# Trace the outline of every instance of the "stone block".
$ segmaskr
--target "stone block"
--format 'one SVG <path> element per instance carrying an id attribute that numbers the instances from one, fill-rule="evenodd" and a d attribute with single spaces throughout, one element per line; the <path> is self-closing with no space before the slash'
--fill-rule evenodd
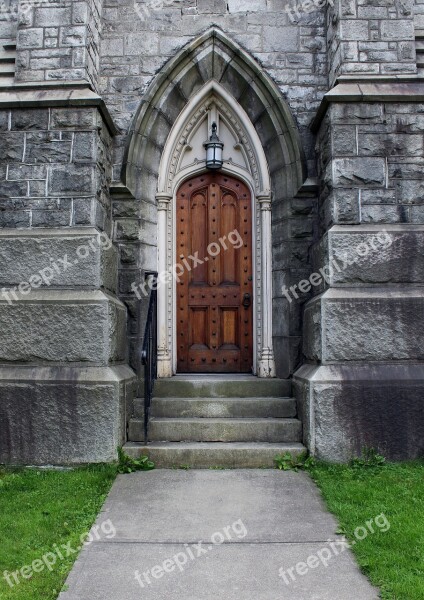
<path id="1" fill-rule="evenodd" d="M 354 189 L 334 189 L 325 201 L 328 206 L 331 222 L 339 224 L 354 224 L 360 222 L 360 203 L 358 190 Z"/>
<path id="2" fill-rule="evenodd" d="M 344 125 L 349 124 L 355 124 L 360 125 L 372 123 L 383 123 L 385 119 L 385 115 L 382 104 L 378 103 L 347 103 L 345 104 L 333 104 L 329 111 L 329 116 L 332 122 L 336 123 L 340 123 Z"/>
<path id="3" fill-rule="evenodd" d="M 62 210 L 40 210 L 42 211 L 32 210 L 32 216 L 31 223 L 33 227 L 47 227 L 51 228 L 56 227 L 67 227 L 71 225 L 71 212 Z"/>
<path id="4" fill-rule="evenodd" d="M 86 41 L 87 30 L 85 26 L 72 26 L 66 27 L 60 27 L 60 34 L 59 43 L 61 47 L 65 47 L 69 46 L 73 48 L 85 45 Z"/>
<path id="5" fill-rule="evenodd" d="M 306 303 L 304 314 L 304 354 L 309 359 L 325 363 L 345 361 L 378 361 L 424 360 L 424 349 L 421 341 L 424 334 L 424 293 L 420 287 L 400 289 L 394 286 L 388 287 L 374 287 L 330 289 L 320 296 Z"/>
<path id="6" fill-rule="evenodd" d="M 57 135 L 47 132 L 32 132 L 27 134 L 26 138 L 25 157 L 25 161 L 31 163 L 50 163 L 69 162 L 71 158 L 71 151 L 72 145 L 71 141 L 57 139 Z"/>
<path id="7" fill-rule="evenodd" d="M 72 6 L 72 24 L 82 24 L 88 22 L 88 13 L 89 5 L 85 2 L 74 2 Z"/>
<path id="8" fill-rule="evenodd" d="M 15 197 L 23 196 L 27 196 L 28 192 L 28 186 L 27 182 L 23 181 L 0 181 L 0 197 L 10 198 Z"/>
<path id="9" fill-rule="evenodd" d="M 115 240 L 123 240 L 136 241 L 140 239 L 141 233 L 140 221 L 136 219 L 118 219 L 115 223 Z"/>
<path id="10" fill-rule="evenodd" d="M 197 0 L 197 7 L 199 14 L 225 14 L 227 9 L 227 5 L 226 0 Z"/>
<path id="11" fill-rule="evenodd" d="M 42 109 L 14 109 L 11 114 L 11 129 L 15 130 L 48 129 L 49 117 L 48 110 Z"/>
<path id="12" fill-rule="evenodd" d="M 364 156 L 423 156 L 423 136 L 419 135 L 400 133 L 393 134 L 371 133 L 369 134 L 363 133 L 358 136 L 358 154 Z"/>
<path id="13" fill-rule="evenodd" d="M 64 196 L 86 194 L 88 195 L 94 192 L 94 169 L 87 166 L 69 164 L 66 166 L 57 166 L 52 168 L 49 180 L 49 193 L 53 196 Z"/>
<path id="14" fill-rule="evenodd" d="M 46 165 L 37 165 L 15 164 L 10 164 L 8 171 L 8 181 L 15 181 L 38 180 L 44 181 L 47 176 L 47 169 Z"/>
<path id="15" fill-rule="evenodd" d="M 125 42 L 125 56 L 134 56 L 153 55 L 158 52 L 159 46 L 159 34 L 150 32 L 148 36 L 142 32 L 138 33 L 132 33 L 127 35 Z"/>
<path id="16" fill-rule="evenodd" d="M 424 283 L 424 256 L 419 250 L 424 244 L 424 227 L 407 225 L 363 225 L 354 227 L 342 226 L 334 226 L 326 234 L 320 242 L 316 260 L 313 267 L 315 271 L 328 265 L 329 269 L 328 283 L 332 286 L 345 285 L 399 284 Z"/>
<path id="17" fill-rule="evenodd" d="M 112 38 L 107 38 L 102 40 L 101 45 L 101 55 L 105 57 L 112 56 L 122 56 L 124 53 L 124 43 L 123 38 L 117 37 Z"/>
<path id="18" fill-rule="evenodd" d="M 361 40 L 361 41 L 369 39 L 369 21 L 364 19 L 364 20 L 353 19 L 349 20 L 343 19 L 340 22 L 340 35 L 341 39 L 346 40 L 352 40 L 354 41 Z"/>
<path id="19" fill-rule="evenodd" d="M 294 26 L 284 27 L 276 27 L 271 26 L 267 27 L 264 27 L 263 38 L 263 52 L 294 52 L 298 50 L 300 41 L 299 38 L 299 32 L 298 28 Z"/>
<path id="20" fill-rule="evenodd" d="M 410 212 L 409 219 L 411 223 L 423 224 L 424 222 L 424 205 L 419 205 L 421 206 L 413 206 L 410 208 Z"/>
<path id="21" fill-rule="evenodd" d="M 6 131 L 9 129 L 9 111 L 4 110 L 0 110 L 0 130 L 1 132 Z"/>
<path id="22" fill-rule="evenodd" d="M 25 228 L 30 226 L 30 220 L 31 216 L 30 211 L 22 210 L 0 210 L 0 228 Z M 4 200 L 1 201 L 4 202 Z"/>
<path id="23" fill-rule="evenodd" d="M 400 180 L 395 183 L 396 187 L 396 196 L 399 203 L 406 204 L 420 204 L 424 202 L 424 180 L 416 180 L 412 179 L 410 180 Z"/>
<path id="24" fill-rule="evenodd" d="M 99 291 L 82 291 L 38 290 L 30 287 L 39 284 L 38 280 L 32 279 L 28 284 L 16 289 L 1 289 L 0 294 L 0 364 L 16 362 L 24 364 L 39 363 L 93 363 L 106 366 L 112 362 L 123 362 L 126 357 L 126 311 L 123 304 L 111 296 Z"/>
<path id="25" fill-rule="evenodd" d="M 333 126 L 332 137 L 333 151 L 335 156 L 344 156 L 348 155 L 352 156 L 356 154 L 356 132 L 354 126 Z"/>
<path id="26" fill-rule="evenodd" d="M 0 161 L 4 162 L 11 161 L 21 162 L 23 160 L 24 146 L 25 142 L 23 133 L 18 132 L 8 133 L 0 133 Z"/>
<path id="27" fill-rule="evenodd" d="M 352 185 L 357 187 L 374 186 L 382 186 L 385 182 L 386 171 L 384 158 L 370 157 L 355 157 L 351 158 L 337 158 L 333 160 L 333 178 L 334 185 L 340 187 Z"/>
<path id="28" fill-rule="evenodd" d="M 7 367 L 0 367 L 0 463 L 15 465 L 71 465 L 117 461 L 117 448 L 126 441 L 126 406 L 131 406 L 135 387 L 135 374 L 128 366 L 118 366 L 106 368 L 60 367 Z"/>
<path id="29" fill-rule="evenodd" d="M 48 230 L 26 231 L 0 230 L 0 287 L 16 286 L 23 282 L 28 282 L 32 276 L 36 276 L 43 269 L 53 268 L 52 278 L 47 275 L 47 281 L 41 280 L 40 287 L 46 287 L 49 280 L 49 288 L 65 287 L 70 288 L 104 288 L 115 292 L 117 285 L 117 249 L 111 245 L 111 241 L 105 234 L 101 234 L 94 228 L 74 228 L 66 231 Z"/>
<path id="30" fill-rule="evenodd" d="M 373 448 L 390 460 L 420 459 L 424 453 L 424 366 L 420 364 L 399 364 L 387 363 L 368 365 L 332 365 L 326 366 L 304 365 L 294 374 L 294 389 L 304 430 L 304 442 L 313 455 L 323 460 L 334 462 L 347 462 L 352 458 L 360 455 L 364 448 Z"/>
<path id="31" fill-rule="evenodd" d="M 230 13 L 246 12 L 250 12 L 267 11 L 267 0 L 228 0 L 228 9 Z"/>
<path id="32" fill-rule="evenodd" d="M 17 38 L 17 45 L 19 49 L 43 48 L 43 28 L 37 28 L 35 29 L 23 29 L 18 31 Z"/>
<path id="33" fill-rule="evenodd" d="M 72 158 L 73 162 L 94 162 L 96 159 L 96 147 L 97 137 L 94 132 L 76 132 L 74 135 L 74 141 L 73 145 Z"/>
<path id="34" fill-rule="evenodd" d="M 385 20 L 381 21 L 380 25 L 381 31 L 381 38 L 384 40 L 402 40 L 402 41 L 414 39 L 414 21 L 411 19 L 398 20 L 392 19 L 390 20 Z"/>
<path id="35" fill-rule="evenodd" d="M 71 7 L 49 6 L 45 8 L 41 7 L 36 7 L 35 10 L 34 25 L 37 27 L 56 27 L 69 25 L 72 21 L 71 16 Z"/>
<path id="36" fill-rule="evenodd" d="M 96 126 L 97 120 L 97 110 L 90 108 L 51 108 L 51 121 L 50 126 L 52 130 L 59 129 L 92 129 Z"/>
<path id="37" fill-rule="evenodd" d="M 379 223 L 383 224 L 403 222 L 407 222 L 405 207 L 391 205 L 367 205 L 362 207 L 361 212 L 361 223 Z"/>

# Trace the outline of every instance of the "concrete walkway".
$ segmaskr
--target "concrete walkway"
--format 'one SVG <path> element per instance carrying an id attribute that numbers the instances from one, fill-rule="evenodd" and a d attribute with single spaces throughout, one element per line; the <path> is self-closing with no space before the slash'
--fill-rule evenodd
<path id="1" fill-rule="evenodd" d="M 119 476 L 97 521 L 100 539 L 85 547 L 68 579 L 68 590 L 60 594 L 60 600 L 348 600 L 373 600 L 379 597 L 378 593 L 360 573 L 350 552 L 336 535 L 337 523 L 324 507 L 317 489 L 306 474 L 273 470 L 243 470 L 209 471 L 157 470 L 150 472 Z"/>

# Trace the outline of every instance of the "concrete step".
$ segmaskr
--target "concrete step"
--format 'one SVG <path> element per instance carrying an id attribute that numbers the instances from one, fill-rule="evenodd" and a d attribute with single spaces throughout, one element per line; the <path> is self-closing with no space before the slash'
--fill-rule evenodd
<path id="1" fill-rule="evenodd" d="M 292 398 L 259 398 L 154 398 L 151 410 L 151 417 L 186 418 L 268 418 L 281 418 L 296 417 L 296 401 Z"/>
<path id="2" fill-rule="evenodd" d="M 5 77 L 10 77 L 14 75 L 15 73 L 15 66 L 13 62 L 13 64 L 5 63 L 0 63 L 0 76 Z"/>
<path id="3" fill-rule="evenodd" d="M 302 426 L 300 421 L 295 419 L 205 419 L 151 418 L 149 426 L 149 441 L 163 441 L 178 442 L 183 441 L 200 442 L 300 442 L 302 438 Z"/>
<path id="4" fill-rule="evenodd" d="M 166 398 L 226 398 L 230 397 L 239 398 L 253 397 L 251 398 L 266 397 L 271 398 L 291 396 L 291 381 L 278 379 L 262 379 L 252 376 L 211 376 L 207 375 L 185 376 L 180 375 L 169 379 L 160 379 L 156 381 L 154 392 L 155 397 Z"/>
<path id="5" fill-rule="evenodd" d="M 128 440 L 132 442 L 145 442 L 145 434 L 144 417 L 142 418 L 131 418 L 128 424 Z"/>
<path id="6" fill-rule="evenodd" d="M 176 468 L 187 467 L 201 469 L 207 469 L 216 467 L 229 468 L 271 468 L 275 467 L 274 457 L 289 452 L 296 457 L 306 450 L 302 444 L 298 443 L 207 443 L 187 443 L 158 442 L 147 444 L 127 443 L 124 447 L 124 451 L 134 459 L 144 455 L 148 455 L 157 468 Z"/>
<path id="7" fill-rule="evenodd" d="M 13 76 L 7 76 L 9 77 L 4 76 L 0 76 L 0 88 L 7 88 L 15 84 L 15 77 Z"/>

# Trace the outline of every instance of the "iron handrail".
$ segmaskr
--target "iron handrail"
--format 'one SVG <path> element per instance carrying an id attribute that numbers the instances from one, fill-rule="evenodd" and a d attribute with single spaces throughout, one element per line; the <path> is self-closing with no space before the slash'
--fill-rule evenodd
<path id="1" fill-rule="evenodd" d="M 153 277 L 153 283 L 151 286 L 150 298 L 141 354 L 141 362 L 144 367 L 144 422 L 145 442 L 148 443 L 148 429 L 150 414 L 150 409 L 152 400 L 155 381 L 157 377 L 157 281 L 158 273 L 153 271 L 145 272 L 145 278 Z"/>

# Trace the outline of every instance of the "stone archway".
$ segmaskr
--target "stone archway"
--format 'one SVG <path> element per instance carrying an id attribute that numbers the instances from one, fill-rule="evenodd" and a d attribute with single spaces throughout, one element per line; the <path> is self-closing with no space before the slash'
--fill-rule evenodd
<path id="1" fill-rule="evenodd" d="M 239 178 L 249 186 L 253 200 L 253 221 L 254 289 L 254 351 L 253 372 L 262 377 L 275 377 L 272 337 L 272 319 L 271 220 L 270 216 L 271 196 L 271 185 L 267 161 L 257 134 L 243 109 L 218 83 L 211 81 L 201 88 L 178 117 L 167 140 L 160 164 L 157 195 L 158 215 L 158 263 L 160 272 L 171 271 L 177 260 L 175 253 L 175 195 L 181 181 L 205 171 L 205 155 L 202 143 L 207 139 L 213 121 L 218 123 L 220 136 L 224 144 L 224 163 L 222 172 Z M 175 304 L 176 286 L 169 283 L 159 291 L 159 373 L 163 378 L 176 373 L 176 338 L 175 325 L 176 321 Z"/>
<path id="2" fill-rule="evenodd" d="M 123 166 L 122 179 L 137 198 L 155 199 L 158 213 L 158 271 L 170 270 L 173 263 L 173 206 L 176 187 L 186 178 L 205 168 L 203 157 L 194 150 L 192 162 L 183 162 L 191 143 L 199 145 L 196 134 L 205 122 L 210 125 L 212 114 L 216 114 L 233 137 L 231 153 L 227 155 L 223 170 L 242 179 L 251 188 L 255 201 L 255 272 L 257 324 L 255 328 L 255 372 L 262 377 L 275 377 L 272 335 L 271 193 L 274 204 L 289 203 L 307 177 L 297 129 L 288 107 L 279 90 L 255 60 L 217 28 L 212 28 L 179 52 L 154 79 L 147 91 L 132 124 Z M 171 376 L 175 371 L 175 353 L 174 348 L 175 326 L 174 312 L 175 300 L 172 286 L 168 285 L 166 294 L 159 294 L 160 331 L 159 360 L 161 376 Z M 203 141 L 207 138 L 207 129 Z"/>

